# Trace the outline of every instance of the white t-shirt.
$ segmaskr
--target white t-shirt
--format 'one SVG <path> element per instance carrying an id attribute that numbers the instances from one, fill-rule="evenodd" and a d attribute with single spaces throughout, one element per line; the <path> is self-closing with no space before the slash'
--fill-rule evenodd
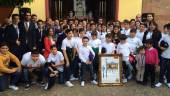
<path id="1" fill-rule="evenodd" d="M 136 37 L 132 38 L 129 37 L 127 40 L 128 44 L 129 43 L 131 51 L 134 53 L 136 52 L 136 49 L 143 45 L 141 40 L 140 39 Z"/>
<path id="2" fill-rule="evenodd" d="M 57 64 L 64 60 L 64 58 L 63 54 L 59 51 L 58 50 L 56 55 L 55 55 L 51 53 L 50 53 L 48 58 L 47 61 L 50 62 L 55 62 L 55 64 Z M 64 67 L 62 66 L 58 67 L 57 66 L 57 70 L 60 70 L 58 71 L 63 72 Z"/>
<path id="3" fill-rule="evenodd" d="M 162 34 L 162 38 L 163 38 L 169 34 L 165 34 L 164 32 L 160 33 Z"/>
<path id="4" fill-rule="evenodd" d="M 122 54 L 123 58 L 124 61 L 128 61 L 129 60 L 129 56 L 131 51 L 129 43 L 125 43 L 123 44 L 119 43 L 117 47 L 117 53 L 118 53 Z"/>
<path id="5" fill-rule="evenodd" d="M 90 39 L 91 39 L 91 35 L 92 31 L 88 31 L 85 33 L 85 37 L 86 36 Z"/>
<path id="6" fill-rule="evenodd" d="M 43 55 L 39 54 L 39 57 L 37 61 L 33 61 L 31 57 L 31 52 L 28 52 L 24 54 L 22 58 L 21 63 L 23 66 L 27 66 L 31 64 L 32 64 L 33 67 L 36 67 L 37 65 L 38 64 L 43 65 L 47 62 L 46 61 Z"/>
<path id="7" fill-rule="evenodd" d="M 165 50 L 162 52 L 161 56 L 165 58 L 170 59 L 170 35 L 166 35 L 168 36 L 164 36 L 160 41 L 161 43 L 162 40 L 168 43 L 169 47 Z"/>
<path id="8" fill-rule="evenodd" d="M 144 32 L 137 31 L 136 36 L 138 38 L 142 41 L 143 40 Z"/>
<path id="9" fill-rule="evenodd" d="M 130 28 L 126 30 L 127 29 L 123 28 L 122 27 L 121 34 L 126 34 L 124 35 L 129 36 L 130 35 L 130 31 L 131 29 Z"/>
<path id="10" fill-rule="evenodd" d="M 79 52 L 79 57 L 81 61 L 85 63 L 85 62 L 89 60 L 89 56 L 90 52 L 95 56 L 95 54 L 91 47 L 91 46 L 84 47 L 83 44 L 81 47 L 80 45 Z"/>
<path id="11" fill-rule="evenodd" d="M 153 38 L 152 37 L 153 32 L 148 32 L 146 36 L 146 40 Z"/>
<path id="12" fill-rule="evenodd" d="M 115 50 L 115 44 L 111 42 L 109 43 L 106 42 L 102 44 L 102 49 L 104 47 L 106 50 L 106 54 L 112 54 Z"/>
<path id="13" fill-rule="evenodd" d="M 101 40 L 97 39 L 93 40 L 92 38 L 89 42 L 89 45 L 94 48 L 101 48 Z"/>
<path id="14" fill-rule="evenodd" d="M 62 47 L 61 48 L 62 50 L 66 50 L 66 47 L 73 48 L 77 47 L 76 46 L 76 43 L 74 38 L 72 38 L 69 40 L 66 38 L 65 38 L 62 43 Z"/>
<path id="15" fill-rule="evenodd" d="M 105 35 L 106 37 L 107 32 L 98 32 L 98 37 L 97 35 L 98 39 L 100 39 L 103 44 L 106 40 Z"/>

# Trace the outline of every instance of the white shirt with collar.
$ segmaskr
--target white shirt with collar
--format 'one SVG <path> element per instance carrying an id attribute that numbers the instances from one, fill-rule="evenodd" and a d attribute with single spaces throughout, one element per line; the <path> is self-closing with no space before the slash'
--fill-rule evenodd
<path id="1" fill-rule="evenodd" d="M 98 39 L 100 39 L 103 44 L 106 40 L 105 35 L 106 37 L 107 32 L 98 32 L 98 37 L 97 35 Z"/>
<path id="2" fill-rule="evenodd" d="M 50 53 L 48 58 L 47 61 L 50 62 L 54 62 L 55 64 L 59 64 L 60 62 L 64 60 L 64 58 L 63 54 L 59 51 L 58 50 L 56 55 L 55 55 L 51 53 Z M 57 70 L 60 70 L 58 71 L 63 72 L 64 67 L 62 66 L 58 67 L 57 66 Z"/>
<path id="3" fill-rule="evenodd" d="M 36 66 L 38 64 L 43 65 L 47 62 L 46 61 L 43 55 L 39 54 L 39 57 L 37 61 L 33 61 L 31 57 L 31 52 L 28 52 L 24 54 L 22 58 L 21 63 L 22 65 L 27 66 L 30 64 L 32 64 L 32 66 Z"/>
<path id="4" fill-rule="evenodd" d="M 91 47 L 92 46 L 86 46 L 86 47 L 82 45 L 83 46 L 80 46 L 79 51 L 78 55 L 79 53 L 79 57 L 82 63 L 83 61 L 84 63 L 88 61 L 89 60 L 89 56 L 90 52 L 95 56 L 95 54 Z"/>
<path id="5" fill-rule="evenodd" d="M 153 38 L 152 37 L 153 32 L 148 32 L 146 36 L 146 40 Z"/>

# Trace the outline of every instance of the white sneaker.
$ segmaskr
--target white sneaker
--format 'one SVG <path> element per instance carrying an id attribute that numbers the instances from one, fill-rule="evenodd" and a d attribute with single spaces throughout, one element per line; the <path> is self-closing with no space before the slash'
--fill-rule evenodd
<path id="1" fill-rule="evenodd" d="M 13 85 L 9 85 L 9 88 L 14 90 L 15 91 L 19 90 L 19 88 L 18 87 Z"/>
<path id="2" fill-rule="evenodd" d="M 163 84 L 161 83 L 160 82 L 156 84 L 155 87 L 159 87 Z"/>
<path id="3" fill-rule="evenodd" d="M 85 82 L 83 80 L 81 83 L 82 88 L 83 87 L 85 86 Z"/>
<path id="4" fill-rule="evenodd" d="M 167 83 L 168 88 L 170 88 L 170 83 Z"/>
<path id="5" fill-rule="evenodd" d="M 122 81 L 123 83 L 127 83 L 127 79 L 123 79 Z"/>
<path id="6" fill-rule="evenodd" d="M 46 83 L 44 89 L 47 90 L 48 88 L 48 83 Z"/>
<path id="7" fill-rule="evenodd" d="M 90 82 L 93 84 L 96 85 L 98 84 L 98 82 L 94 80 Z"/>
<path id="8" fill-rule="evenodd" d="M 68 80 L 65 84 L 67 85 L 65 86 L 71 87 L 75 86 L 69 81 Z"/>

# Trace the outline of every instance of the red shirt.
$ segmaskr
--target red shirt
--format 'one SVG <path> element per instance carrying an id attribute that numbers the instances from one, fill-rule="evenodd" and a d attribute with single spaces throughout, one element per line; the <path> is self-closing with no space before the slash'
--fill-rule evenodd
<path id="1" fill-rule="evenodd" d="M 145 51 L 145 63 L 148 64 L 154 64 L 154 65 L 159 63 L 158 53 L 157 49 L 156 49 L 152 47 L 153 48 L 147 49 Z"/>

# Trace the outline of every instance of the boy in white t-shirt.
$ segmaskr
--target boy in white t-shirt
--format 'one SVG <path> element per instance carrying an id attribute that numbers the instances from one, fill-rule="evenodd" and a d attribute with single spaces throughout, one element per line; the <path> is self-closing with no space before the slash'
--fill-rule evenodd
<path id="1" fill-rule="evenodd" d="M 63 54 L 59 51 L 57 49 L 56 45 L 53 45 L 49 48 L 51 49 L 51 53 L 50 53 L 48 58 L 47 61 L 48 63 L 52 63 L 53 61 L 54 65 L 53 63 L 52 66 L 53 69 L 46 68 L 48 69 L 48 73 L 47 72 L 48 76 L 47 76 L 48 78 L 48 82 L 45 87 L 45 89 L 49 89 L 51 85 L 52 86 L 54 85 L 54 81 L 56 80 L 52 80 L 53 78 L 50 77 L 52 77 L 54 76 L 49 77 L 51 76 L 49 76 L 51 74 L 48 74 L 50 70 L 51 71 L 54 73 L 56 73 L 57 70 L 57 72 L 59 77 L 57 78 L 60 80 L 58 80 L 60 84 L 63 84 L 64 82 L 64 58 Z M 48 65 L 45 67 L 50 67 Z"/>
<path id="2" fill-rule="evenodd" d="M 127 36 L 124 34 L 123 33 L 120 37 L 120 42 L 117 47 L 117 52 L 118 54 L 122 54 L 123 60 L 123 64 L 122 62 L 123 66 L 123 77 L 124 75 L 123 79 L 124 77 L 123 82 L 127 82 L 127 79 L 131 79 L 132 77 L 132 72 L 133 68 L 129 61 L 129 56 L 131 52 L 130 46 L 128 42 L 127 41 Z"/>
<path id="3" fill-rule="evenodd" d="M 123 27 L 121 31 L 121 34 L 126 34 L 124 35 L 129 36 L 130 32 L 130 22 L 128 20 L 124 20 L 123 23 Z"/>
<path id="4" fill-rule="evenodd" d="M 36 74 L 38 78 L 37 81 L 42 82 L 43 76 L 43 68 L 46 61 L 43 55 L 42 55 L 37 51 L 39 50 L 35 50 L 35 49 L 30 52 L 25 53 L 22 58 L 21 63 L 23 67 L 24 78 L 26 83 L 26 87 L 25 85 L 26 91 L 29 87 L 30 89 L 30 84 L 32 80 L 31 79 L 29 75 L 32 74 Z"/>
<path id="5" fill-rule="evenodd" d="M 97 38 L 97 31 L 93 31 L 91 34 L 92 38 L 89 42 L 89 44 L 92 48 L 95 53 L 95 57 L 93 61 L 93 66 L 94 76 L 96 80 L 97 78 L 97 76 L 99 64 L 99 58 L 98 54 L 100 53 L 101 47 L 101 40 Z"/>
<path id="6" fill-rule="evenodd" d="M 79 57 L 81 61 L 81 67 L 80 76 L 81 86 L 83 87 L 85 83 L 85 72 L 87 72 L 86 68 L 87 69 L 88 67 L 90 74 L 91 83 L 96 84 L 98 83 L 94 80 L 93 65 L 92 63 L 95 56 L 95 54 L 92 48 L 90 48 L 92 47 L 88 45 L 89 41 L 89 38 L 87 37 L 83 37 L 82 40 L 83 44 L 79 49 L 79 54 L 78 52 L 79 56 Z"/>
<path id="7" fill-rule="evenodd" d="M 159 82 L 154 86 L 159 87 L 163 84 L 161 83 L 166 83 L 169 89 L 170 87 L 170 23 L 169 23 L 166 25 L 167 29 L 167 35 L 163 36 L 159 43 L 159 47 L 162 51 L 160 62 L 160 69 Z M 161 44 L 162 40 L 163 41 L 167 43 L 165 47 L 165 44 Z M 164 79 L 165 76 L 167 80 L 167 82 L 164 81 L 165 77 Z"/>
<path id="8" fill-rule="evenodd" d="M 62 49 L 65 61 L 65 68 L 64 69 L 65 73 L 64 71 L 65 77 L 65 82 L 66 80 L 65 84 L 69 87 L 73 87 L 74 86 L 70 81 L 70 77 L 72 73 L 72 68 L 74 67 L 73 64 L 73 58 L 74 60 L 76 50 L 75 47 L 76 44 L 74 39 L 73 38 L 73 31 L 69 29 L 68 28 L 65 32 L 67 37 L 62 41 L 62 45 L 61 49 Z"/>
<path id="9" fill-rule="evenodd" d="M 112 37 L 111 33 L 107 33 L 109 34 L 106 34 L 106 40 L 102 45 L 101 53 L 110 54 L 114 54 L 115 52 L 115 45 L 116 44 L 112 43 Z"/>
<path id="10" fill-rule="evenodd" d="M 140 48 L 138 47 L 143 45 L 141 40 L 140 39 L 136 37 L 136 29 L 131 29 L 130 31 L 130 35 L 127 39 L 128 44 L 129 43 L 131 51 L 133 54 L 137 54 L 136 53 L 137 50 L 135 49 Z"/>

